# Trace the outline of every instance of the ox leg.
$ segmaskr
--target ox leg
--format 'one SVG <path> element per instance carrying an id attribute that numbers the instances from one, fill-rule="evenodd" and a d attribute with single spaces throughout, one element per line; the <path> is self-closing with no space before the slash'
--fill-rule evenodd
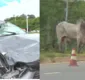
<path id="1" fill-rule="evenodd" d="M 61 40 L 60 45 L 60 47 L 61 51 L 60 49 L 61 53 L 64 53 L 64 48 L 65 50 L 64 45 L 64 41 Z"/>
<path id="2" fill-rule="evenodd" d="M 64 53 L 64 38 L 60 38 L 58 41 L 59 47 L 59 52 Z"/>
<path id="3" fill-rule="evenodd" d="M 78 42 L 77 45 L 77 49 L 78 55 L 80 52 L 81 54 L 84 47 L 84 44 L 83 44 L 80 42 Z"/>
<path id="4" fill-rule="evenodd" d="M 66 36 L 63 36 L 61 40 L 62 46 L 62 52 L 63 54 L 66 48 L 67 50 L 67 41 Z"/>
<path id="5" fill-rule="evenodd" d="M 79 50 L 79 54 L 80 52 L 81 54 L 84 47 L 84 44 L 80 44 Z"/>
<path id="6" fill-rule="evenodd" d="M 59 48 L 59 52 L 62 53 L 62 43 L 60 39 L 58 42 Z"/>
<path id="7" fill-rule="evenodd" d="M 64 50 L 67 50 L 67 39 L 65 39 L 64 46 L 65 44 L 64 48 L 65 46 Z"/>
<path id="8" fill-rule="evenodd" d="M 61 52 L 62 48 L 61 50 L 62 45 L 60 40 L 58 44 L 59 44 L 59 52 Z"/>
<path id="9" fill-rule="evenodd" d="M 77 51 L 79 55 L 81 49 L 81 45 L 80 42 L 77 42 Z"/>
<path id="10" fill-rule="evenodd" d="M 80 44 L 77 48 L 78 55 L 80 52 Z"/>
<path id="11" fill-rule="evenodd" d="M 63 53 L 64 53 L 64 47 L 63 43 L 60 43 L 60 52 Z"/>
<path id="12" fill-rule="evenodd" d="M 64 41 L 61 42 L 62 44 L 61 48 L 62 50 L 61 49 L 62 53 L 64 53 L 65 47 L 65 42 Z"/>

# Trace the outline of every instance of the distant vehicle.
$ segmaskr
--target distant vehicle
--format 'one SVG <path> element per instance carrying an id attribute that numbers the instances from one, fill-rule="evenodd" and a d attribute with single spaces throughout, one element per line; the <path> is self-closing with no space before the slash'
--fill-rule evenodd
<path id="1" fill-rule="evenodd" d="M 40 52 L 39 47 L 39 34 L 28 34 L 23 30 L 17 26 L 11 23 L 7 22 L 1 22 L 0 25 L 0 79 L 18 79 L 16 78 L 21 79 L 38 79 L 40 78 L 39 73 L 39 61 L 40 63 L 39 56 Z"/>

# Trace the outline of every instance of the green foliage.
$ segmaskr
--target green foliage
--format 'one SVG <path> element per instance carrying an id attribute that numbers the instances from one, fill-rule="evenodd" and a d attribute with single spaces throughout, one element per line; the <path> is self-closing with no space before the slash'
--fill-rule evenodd
<path id="1" fill-rule="evenodd" d="M 55 48 L 53 49 L 58 50 L 57 40 L 56 35 L 56 25 L 60 22 L 65 20 L 65 12 L 66 4 L 64 0 L 41 0 L 40 5 L 41 3 L 40 14 L 40 28 L 41 32 L 40 30 L 41 40 L 40 38 L 41 44 L 40 42 L 41 47 L 41 51 L 43 50 L 47 51 L 52 49 Z M 79 19 L 85 19 L 85 1 L 79 1 L 75 0 L 77 1 L 71 1 L 73 2 L 69 1 L 68 5 L 69 5 L 68 9 L 69 7 L 68 14 L 68 22 L 75 23 L 77 23 L 75 22 Z M 67 47 L 69 47 L 68 50 L 72 48 L 70 47 L 76 44 L 73 44 L 76 42 L 72 42 L 70 46 Z"/>
<path id="2" fill-rule="evenodd" d="M 85 12 L 84 14 L 85 10 L 84 7 L 85 9 L 85 2 L 83 1 L 78 1 L 80 2 L 75 2 L 69 3 L 69 10 L 68 21 L 73 23 L 77 23 L 75 22 L 79 19 L 85 19 Z"/>
<path id="3" fill-rule="evenodd" d="M 41 26 L 40 24 L 41 34 L 41 48 L 45 49 L 46 50 L 51 49 L 49 48 L 55 47 L 56 43 L 56 31 L 55 33 L 56 25 L 57 23 L 62 20 L 63 22 L 64 18 L 64 3 L 61 2 L 63 1 L 57 0 L 41 0 L 41 4 L 40 15 L 41 15 L 40 22 Z"/>
<path id="4" fill-rule="evenodd" d="M 26 15 L 23 14 L 19 16 L 16 16 L 16 19 L 15 17 L 11 17 L 11 18 L 4 20 L 7 21 L 8 21 L 22 28 L 26 29 Z M 39 30 L 40 28 L 40 17 L 37 17 L 37 19 L 34 15 L 30 15 L 28 19 L 28 22 L 29 30 Z"/>

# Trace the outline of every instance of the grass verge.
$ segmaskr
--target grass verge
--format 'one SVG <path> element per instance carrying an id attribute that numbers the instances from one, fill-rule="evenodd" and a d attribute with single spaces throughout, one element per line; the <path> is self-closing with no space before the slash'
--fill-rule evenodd
<path id="1" fill-rule="evenodd" d="M 61 62 L 65 62 L 69 61 L 71 56 L 71 52 L 60 53 L 52 51 L 47 51 L 49 52 L 45 51 L 41 51 L 40 56 L 40 62 L 43 63 L 50 63 Z M 77 54 L 77 57 L 78 61 L 85 61 L 85 52 L 83 53 Z"/>

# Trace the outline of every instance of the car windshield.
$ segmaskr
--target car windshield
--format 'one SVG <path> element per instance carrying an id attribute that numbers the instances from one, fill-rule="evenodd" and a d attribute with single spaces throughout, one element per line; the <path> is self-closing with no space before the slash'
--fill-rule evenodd
<path id="1" fill-rule="evenodd" d="M 22 29 L 15 25 L 11 23 L 7 22 L 7 23 L 0 24 L 0 35 L 9 35 L 12 34 L 10 35 L 15 34 L 25 34 L 26 32 Z"/>

